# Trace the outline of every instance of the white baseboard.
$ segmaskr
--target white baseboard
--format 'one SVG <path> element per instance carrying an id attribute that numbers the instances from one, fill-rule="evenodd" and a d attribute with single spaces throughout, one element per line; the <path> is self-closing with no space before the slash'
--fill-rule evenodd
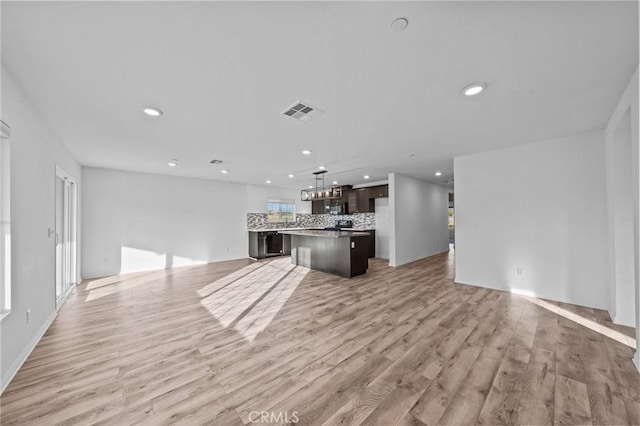
<path id="1" fill-rule="evenodd" d="M 611 312 L 609 312 L 611 317 L 614 324 L 626 326 L 631 327 L 636 327 L 635 322 L 633 319 L 631 320 L 623 318 L 620 318 L 611 314 Z"/>
<path id="2" fill-rule="evenodd" d="M 57 311 L 54 311 L 41 327 L 36 334 L 30 341 L 14 362 L 0 381 L 0 395 L 1 395 L 29 356 L 44 335 L 51 324 L 57 315 Z"/>

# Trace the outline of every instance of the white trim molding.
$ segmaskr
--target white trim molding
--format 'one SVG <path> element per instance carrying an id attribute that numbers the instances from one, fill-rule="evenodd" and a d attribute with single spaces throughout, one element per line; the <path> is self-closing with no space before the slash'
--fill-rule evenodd
<path id="1" fill-rule="evenodd" d="M 0 120 L 1 137 L 0 138 L 0 321 L 8 316 L 11 310 L 11 248 L 10 191 L 10 142 L 11 128 L 4 121 Z"/>
<path id="2" fill-rule="evenodd" d="M 58 311 L 54 311 L 37 332 L 7 371 L 5 375 L 1 378 L 0 385 L 0 396 L 17 373 L 46 332 L 56 317 Z"/>

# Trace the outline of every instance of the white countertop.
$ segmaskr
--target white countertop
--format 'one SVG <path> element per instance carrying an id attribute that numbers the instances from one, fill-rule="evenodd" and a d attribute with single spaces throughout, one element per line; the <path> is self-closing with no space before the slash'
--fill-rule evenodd
<path id="1" fill-rule="evenodd" d="M 279 231 L 286 231 L 307 230 L 324 230 L 324 228 L 316 227 L 295 227 L 293 228 L 275 228 L 253 229 L 247 229 L 249 233 L 250 232 L 260 232 Z"/>
<path id="2" fill-rule="evenodd" d="M 346 231 L 332 231 L 313 229 L 299 229 L 297 230 L 285 231 L 282 233 L 287 234 L 300 236 L 321 237 L 339 238 L 348 237 L 362 237 L 370 235 L 366 232 Z"/>
<path id="3" fill-rule="evenodd" d="M 286 231 L 309 230 L 324 230 L 324 227 L 295 227 L 293 228 L 279 228 L 257 229 L 247 229 L 248 232 L 259 232 L 280 231 Z M 349 231 L 374 231 L 376 228 L 366 228 L 354 227 L 352 228 L 341 228 L 342 230 Z"/>

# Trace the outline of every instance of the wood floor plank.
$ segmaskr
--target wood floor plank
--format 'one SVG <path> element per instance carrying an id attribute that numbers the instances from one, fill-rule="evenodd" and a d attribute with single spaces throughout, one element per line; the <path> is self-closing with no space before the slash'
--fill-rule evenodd
<path id="1" fill-rule="evenodd" d="M 587 386 L 583 383 L 564 376 L 557 376 L 556 380 L 554 424 L 585 425 L 592 424 L 591 412 L 589 402 Z"/>
<path id="2" fill-rule="evenodd" d="M 460 396 L 453 399 L 451 402 L 446 408 L 444 412 L 438 421 L 437 425 L 471 425 L 475 424 L 482 408 L 482 404 L 480 404 L 464 397 Z"/>
<path id="3" fill-rule="evenodd" d="M 0 398 L 1 425 L 112 425 L 204 424 L 239 425 L 248 423 L 251 411 L 297 414 L 301 424 L 317 425 L 550 424 L 640 424 L 640 377 L 631 361 L 633 349 L 562 315 L 567 311 L 631 337 L 635 330 L 613 324 L 606 311 L 548 301 L 534 303 L 532 299 L 505 292 L 454 283 L 454 255 L 452 251 L 393 269 L 383 259 L 371 259 L 368 273 L 350 280 L 292 265 L 287 257 L 256 262 L 246 259 L 88 280 L 78 286 L 38 345 Z"/>
<path id="4" fill-rule="evenodd" d="M 521 405 L 521 393 L 524 381 L 526 369 L 526 363 L 505 356 L 501 364 L 478 419 L 478 424 L 485 425 L 512 424 L 521 424 L 518 418 Z"/>

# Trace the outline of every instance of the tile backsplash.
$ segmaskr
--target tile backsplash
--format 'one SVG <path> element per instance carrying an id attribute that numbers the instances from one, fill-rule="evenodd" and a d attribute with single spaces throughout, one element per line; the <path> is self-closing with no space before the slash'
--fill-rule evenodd
<path id="1" fill-rule="evenodd" d="M 354 228 L 364 228 L 371 229 L 375 228 L 375 213 L 363 213 L 347 215 L 311 214 L 296 214 L 296 222 L 276 223 L 268 222 L 267 213 L 247 213 L 247 228 L 250 230 L 273 229 L 292 228 L 321 228 L 333 226 L 337 220 L 352 220 Z"/>

